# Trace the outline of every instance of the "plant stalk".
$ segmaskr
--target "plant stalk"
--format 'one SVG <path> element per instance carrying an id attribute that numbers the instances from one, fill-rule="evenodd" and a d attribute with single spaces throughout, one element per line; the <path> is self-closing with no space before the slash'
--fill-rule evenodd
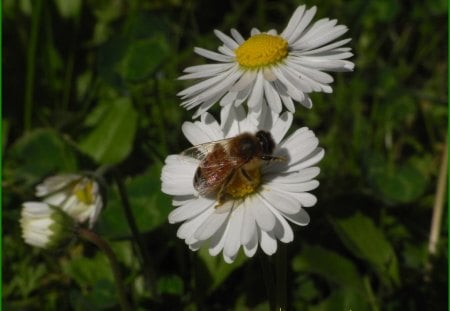
<path id="1" fill-rule="evenodd" d="M 276 311 L 286 311 L 287 309 L 287 267 L 287 259 L 286 250 L 287 246 L 282 243 L 278 243 L 278 249 L 276 255 Z"/>
<path id="2" fill-rule="evenodd" d="M 440 167 L 435 196 L 430 232 L 430 236 L 428 246 L 428 250 L 431 256 L 436 253 L 437 242 L 438 243 L 442 225 L 442 218 L 447 181 L 448 165 L 448 140 L 445 145 L 443 153 Z"/>
<path id="3" fill-rule="evenodd" d="M 275 281 L 273 275 L 273 270 L 270 263 L 269 258 L 269 257 L 264 254 L 259 254 L 260 264 L 261 262 L 262 274 L 263 276 L 268 298 L 270 311 L 275 311 L 276 309 L 276 300 Z"/>
<path id="4" fill-rule="evenodd" d="M 156 293 L 154 285 L 155 283 L 155 275 L 153 271 L 152 272 L 153 263 L 137 226 L 129 201 L 125 186 L 119 173 L 116 171 L 114 175 L 116 183 L 118 187 L 119 195 L 121 199 L 123 208 L 131 233 L 136 244 L 138 249 L 141 260 L 141 265 L 144 276 L 146 280 L 152 296 L 154 298 L 156 297 Z"/>
<path id="5" fill-rule="evenodd" d="M 88 229 L 80 227 L 77 231 L 80 237 L 96 245 L 107 257 L 111 266 L 116 285 L 119 301 L 122 311 L 132 311 L 131 307 L 126 297 L 123 278 L 122 277 L 117 259 L 114 253 L 108 243 L 103 239 L 92 231 Z"/>

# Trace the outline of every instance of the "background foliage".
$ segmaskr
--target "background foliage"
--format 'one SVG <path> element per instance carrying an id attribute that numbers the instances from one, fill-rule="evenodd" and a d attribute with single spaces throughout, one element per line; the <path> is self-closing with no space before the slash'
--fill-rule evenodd
<path id="1" fill-rule="evenodd" d="M 170 199 L 160 192 L 160 170 L 166 155 L 179 152 L 189 145 L 180 132 L 182 122 L 191 119 L 191 113 L 180 108 L 176 93 L 188 84 L 176 80 L 184 67 L 205 62 L 193 53 L 193 46 L 215 49 L 220 41 L 211 32 L 216 28 L 226 32 L 233 27 L 248 35 L 252 27 L 283 29 L 299 1 L 243 0 L 222 1 L 190 0 L 105 1 L 81 0 L 4 0 L 3 5 L 3 263 L 3 305 L 6 310 L 113 310 L 118 308 L 112 274 L 103 254 L 91 245 L 77 241 L 67 249 L 52 254 L 33 249 L 21 240 L 18 222 L 21 202 L 33 200 L 33 187 L 46 176 L 56 173 L 98 169 L 101 165 L 114 165 L 124 179 L 134 214 L 151 258 L 155 279 L 154 296 L 146 285 L 111 175 L 105 174 L 108 203 L 95 230 L 113 244 L 126 275 L 126 288 L 136 310 L 266 310 L 268 305 L 258 260 L 240 257 L 234 264 L 228 265 L 204 252 L 193 253 L 175 236 L 176 226 L 167 224 L 167 216 L 171 209 Z M 312 220 L 309 226 L 295 229 L 295 241 L 288 245 L 289 271 L 289 305 L 292 310 L 447 310 L 447 219 L 445 211 L 437 252 L 431 256 L 427 248 L 438 173 L 443 170 L 442 153 L 446 149 L 447 117 L 447 0 L 418 1 L 306 0 L 306 5 L 318 5 L 318 17 L 331 17 L 348 26 L 356 65 L 354 73 L 336 74 L 333 94 L 312 94 L 314 106 L 310 112 L 298 105 L 294 123 L 296 127 L 308 126 L 318 134 L 327 156 L 321 163 L 320 187 L 315 192 L 320 202 L 309 211 Z"/>

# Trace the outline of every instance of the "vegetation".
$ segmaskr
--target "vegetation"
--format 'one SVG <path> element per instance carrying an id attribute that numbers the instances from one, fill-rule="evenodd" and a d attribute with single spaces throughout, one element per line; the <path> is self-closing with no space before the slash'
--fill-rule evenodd
<path id="1" fill-rule="evenodd" d="M 160 192 L 160 172 L 166 155 L 180 152 L 189 145 L 181 132 L 181 125 L 193 115 L 179 106 L 181 100 L 175 95 L 190 83 L 176 80 L 184 68 L 205 61 L 193 53 L 194 46 L 216 49 L 219 43 L 212 30 L 236 28 L 247 35 L 252 27 L 282 30 L 300 1 L 244 0 L 219 1 L 193 0 L 94 1 L 70 0 L 4 0 L 3 5 L 3 208 L 3 307 L 7 310 L 115 310 L 119 308 L 113 274 L 104 254 L 93 245 L 77 239 L 65 249 L 49 252 L 32 248 L 23 242 L 18 221 L 22 202 L 34 200 L 34 186 L 47 176 L 64 172 L 103 171 L 108 203 L 94 230 L 109 243 L 116 254 L 125 279 L 126 294 L 135 310 L 267 310 L 269 305 L 260 262 L 265 256 L 259 254 L 249 259 L 242 255 L 231 266 L 203 251 L 192 253 L 176 235 L 177 226 L 167 223 L 167 215 L 172 209 L 170 198 Z M 445 193 L 447 136 L 447 1 L 341 1 L 306 0 L 307 6 L 318 5 L 317 18 L 330 17 L 349 27 L 355 72 L 334 74 L 333 94 L 311 94 L 315 106 L 310 111 L 298 105 L 294 119 L 295 127 L 307 126 L 316 132 L 327 154 L 321 163 L 320 186 L 315 192 L 319 204 L 308 210 L 312 221 L 307 227 L 295 227 L 295 241 L 287 245 L 288 267 L 288 306 L 290 310 L 447 310 L 448 277 L 447 256 L 447 209 L 441 222 L 431 226 L 432 212 L 447 202 Z M 122 207 L 123 203 L 118 188 L 123 182 L 148 257 L 140 256 Z M 439 238 L 435 249 L 428 249 L 431 229 L 437 231 Z"/>

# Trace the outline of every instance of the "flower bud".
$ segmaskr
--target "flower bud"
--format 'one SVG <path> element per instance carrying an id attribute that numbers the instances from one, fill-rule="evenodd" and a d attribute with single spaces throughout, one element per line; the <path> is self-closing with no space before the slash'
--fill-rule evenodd
<path id="1" fill-rule="evenodd" d="M 23 204 L 23 208 L 21 214 L 20 224 L 22 229 L 22 236 L 26 243 L 33 246 L 46 249 L 56 249 L 67 245 L 74 236 L 75 228 L 75 222 L 71 217 L 61 210 L 46 203 L 38 202 L 27 202 Z"/>

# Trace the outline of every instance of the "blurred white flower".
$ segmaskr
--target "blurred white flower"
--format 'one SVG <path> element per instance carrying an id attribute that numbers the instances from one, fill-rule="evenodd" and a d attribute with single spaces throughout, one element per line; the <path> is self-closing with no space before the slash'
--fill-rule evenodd
<path id="1" fill-rule="evenodd" d="M 318 147 L 318 140 L 312 131 L 305 127 L 297 130 L 283 140 L 292 122 L 292 114 L 288 111 L 280 115 L 263 108 L 261 113 L 257 115 L 250 113 L 246 116 L 242 107 L 230 107 L 229 111 L 222 111 L 222 121 L 220 125 L 209 113 L 202 115 L 201 121 L 183 123 L 182 129 L 185 136 L 193 145 L 197 145 L 232 137 L 245 132 L 255 133 L 259 130 L 269 131 L 276 145 L 272 155 L 282 157 L 287 161 L 267 163 L 259 168 L 256 186 L 246 189 L 234 188 L 236 194 L 229 193 L 229 199 L 219 206 L 215 196 L 203 196 L 198 193 L 193 183 L 200 160 L 184 155 L 169 155 L 162 170 L 162 192 L 173 196 L 173 205 L 177 208 L 169 214 L 169 223 L 184 223 L 178 228 L 177 236 L 185 241 L 193 251 L 206 244 L 212 257 L 223 251 L 223 256 L 226 262 L 233 262 L 241 246 L 248 257 L 254 256 L 259 244 L 266 254 L 271 255 L 277 251 L 277 239 L 286 244 L 294 239 L 293 232 L 288 222 L 305 227 L 311 220 L 304 208 L 316 205 L 316 197 L 308 192 L 318 187 L 319 183 L 314 179 L 320 172 L 319 168 L 313 166 L 323 158 L 324 150 Z"/>
<path id="2" fill-rule="evenodd" d="M 231 28 L 231 37 L 215 29 L 215 34 L 224 44 L 218 48 L 219 53 L 197 47 L 193 50 L 198 54 L 218 63 L 200 65 L 189 67 L 184 70 L 185 74 L 178 79 L 200 79 L 203 80 L 177 94 L 183 99 L 182 106 L 188 109 L 200 106 L 193 117 L 198 117 L 219 101 L 221 106 L 233 105 L 238 106 L 247 100 L 248 108 L 258 111 L 262 104 L 267 103 L 275 113 L 281 113 L 283 104 L 290 113 L 295 111 L 293 100 L 299 102 L 307 108 L 312 108 L 312 102 L 308 94 L 312 92 L 322 92 L 331 93 L 332 89 L 329 84 L 333 82 L 333 77 L 325 72 L 352 71 L 355 65 L 346 59 L 352 57 L 351 48 L 343 46 L 352 39 L 346 39 L 334 42 L 333 41 L 347 32 L 348 28 L 343 25 L 337 25 L 337 21 L 324 18 L 310 24 L 316 12 L 316 6 L 308 9 L 303 5 L 297 8 L 285 29 L 278 35 L 276 29 L 263 33 L 256 28 L 252 29 L 250 38 L 246 39 L 236 30 Z"/>
<path id="3" fill-rule="evenodd" d="M 83 223 L 89 220 L 89 228 L 93 227 L 98 217 L 103 206 L 103 203 L 98 183 L 90 177 L 72 174 L 52 176 L 47 178 L 40 184 L 36 186 L 36 196 L 42 198 L 44 202 L 60 208 L 68 214 L 79 223 Z"/>
<path id="4" fill-rule="evenodd" d="M 56 249 L 64 246 L 69 243 L 74 236 L 75 222 L 71 217 L 59 209 L 46 203 L 38 202 L 25 202 L 22 207 L 20 223 L 22 231 L 22 236 L 26 243 L 36 247 L 48 249 Z"/>

